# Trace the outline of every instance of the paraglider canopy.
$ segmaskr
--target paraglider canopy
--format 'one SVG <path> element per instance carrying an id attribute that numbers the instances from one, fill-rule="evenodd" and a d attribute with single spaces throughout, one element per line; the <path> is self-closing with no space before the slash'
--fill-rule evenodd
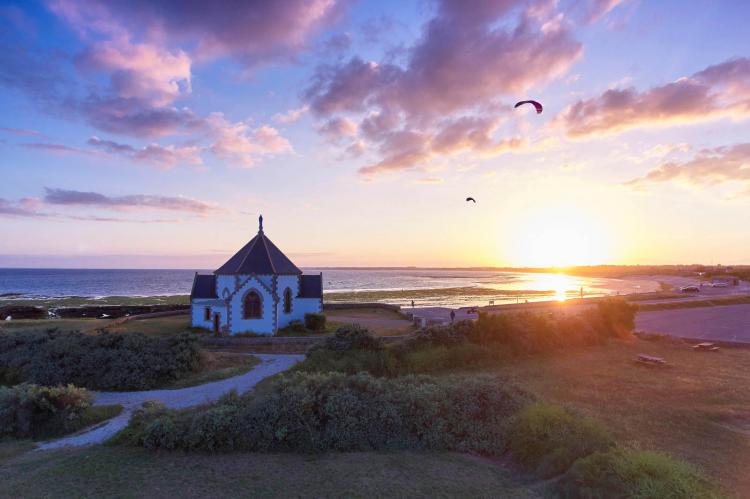
<path id="1" fill-rule="evenodd" d="M 466 200 L 466 202 L 472 201 L 472 202 L 476 203 L 476 200 L 472 197 L 467 197 Z"/>
<path id="2" fill-rule="evenodd" d="M 515 104 L 514 108 L 517 108 L 522 105 L 527 104 L 531 104 L 535 107 L 536 111 L 537 114 L 541 114 L 543 110 L 543 106 L 538 102 L 534 100 L 525 100 L 519 102 Z"/>

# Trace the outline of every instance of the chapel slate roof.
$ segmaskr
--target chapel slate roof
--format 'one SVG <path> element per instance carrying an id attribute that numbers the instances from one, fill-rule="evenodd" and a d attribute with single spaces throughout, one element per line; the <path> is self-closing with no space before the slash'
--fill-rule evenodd
<path id="1" fill-rule="evenodd" d="M 190 296 L 191 300 L 194 298 L 217 298 L 216 291 L 216 276 L 213 274 L 195 274 L 194 281 Z"/>
<path id="2" fill-rule="evenodd" d="M 300 297 L 305 298 L 322 298 L 322 275 L 318 274 L 309 274 L 307 275 L 302 275 L 300 283 Z"/>
<path id="3" fill-rule="evenodd" d="M 266 237 L 261 229 L 256 236 L 252 239 L 224 264 L 213 273 L 218 274 L 255 274 L 259 275 L 266 274 L 302 274 L 301 270 L 297 267 Z"/>

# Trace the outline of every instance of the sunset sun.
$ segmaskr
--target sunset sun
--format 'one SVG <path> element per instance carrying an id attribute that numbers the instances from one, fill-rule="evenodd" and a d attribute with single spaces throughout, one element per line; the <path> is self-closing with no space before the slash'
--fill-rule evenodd
<path id="1" fill-rule="evenodd" d="M 611 258 L 606 230 L 595 218 L 584 213 L 562 207 L 552 207 L 535 213 L 524 219 L 515 244 L 513 259 L 518 265 L 545 267 L 561 267 L 575 265 L 590 265 L 600 263 Z"/>

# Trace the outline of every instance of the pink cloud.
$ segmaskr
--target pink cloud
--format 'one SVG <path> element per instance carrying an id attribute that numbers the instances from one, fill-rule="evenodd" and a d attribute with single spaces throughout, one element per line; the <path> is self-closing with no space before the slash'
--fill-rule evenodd
<path id="1" fill-rule="evenodd" d="M 640 92 L 633 88 L 608 90 L 597 97 L 578 101 L 563 111 L 556 119 L 564 128 L 568 137 L 583 137 L 615 133 L 637 127 L 695 123 L 726 117 L 745 118 L 750 117 L 750 58 L 739 58 L 709 67 L 689 77 Z"/>
<path id="2" fill-rule="evenodd" d="M 750 143 L 740 143 L 730 146 L 725 146 L 700 150 L 691 160 L 680 162 L 667 162 L 648 172 L 645 176 L 631 180 L 625 184 L 635 188 L 641 188 L 651 184 L 668 182 L 672 181 L 681 182 L 700 187 L 709 187 L 733 182 L 744 184 L 743 195 L 750 194 Z"/>
<path id="3" fill-rule="evenodd" d="M 307 48 L 310 38 L 339 20 L 350 2 L 334 0 L 289 0 L 282 2 L 238 2 L 231 0 L 217 0 L 210 2 L 167 0 L 57 0 L 52 3 L 52 9 L 82 33 L 91 30 L 116 35 L 126 32 L 156 39 L 166 39 L 175 42 L 197 42 L 194 55 L 203 59 L 230 55 L 249 67 L 263 63 L 290 59 Z"/>
<path id="4" fill-rule="evenodd" d="M 201 158 L 202 148 L 193 145 L 189 146 L 162 145 L 158 144 L 150 144 L 141 148 L 137 148 L 127 144 L 123 144 L 108 140 L 103 140 L 95 136 L 89 139 L 87 143 L 99 149 L 111 154 L 119 154 L 137 161 L 144 161 L 159 166 L 168 168 L 181 164 L 201 165 L 203 163 Z"/>
<path id="5" fill-rule="evenodd" d="M 588 23 L 593 23 L 605 16 L 619 5 L 625 2 L 627 0 L 590 0 L 590 4 L 584 20 Z"/>
<path id="6" fill-rule="evenodd" d="M 91 206 L 118 210 L 137 209 L 155 209 L 173 211 L 178 211 L 196 214 L 205 215 L 224 211 L 214 205 L 191 198 L 140 194 L 121 196 L 108 196 L 100 193 L 61 189 L 45 188 L 46 193 L 43 201 L 48 205 Z"/>
<path id="7" fill-rule="evenodd" d="M 246 123 L 232 123 L 227 120 L 222 113 L 214 113 L 206 119 L 213 142 L 209 148 L 217 157 L 231 163 L 247 167 L 253 167 L 258 159 L 262 157 L 294 152 L 291 144 L 273 127 L 266 125 L 252 130 Z"/>
<path id="8" fill-rule="evenodd" d="M 30 129 L 13 128 L 5 127 L 0 127 L 0 132 L 8 133 L 19 136 L 41 136 L 42 134 L 38 131 Z"/>
<path id="9" fill-rule="evenodd" d="M 335 117 L 317 127 L 318 132 L 330 139 L 335 141 L 343 137 L 353 136 L 357 134 L 358 128 L 357 123 L 346 117 Z"/>
<path id="10" fill-rule="evenodd" d="M 31 149 L 43 151 L 54 154 L 69 155 L 67 154 L 88 155 L 97 154 L 93 151 L 56 143 L 24 143 L 20 146 Z"/>
<path id="11" fill-rule="evenodd" d="M 436 16 L 426 24 L 423 36 L 407 53 L 406 64 L 379 63 L 355 57 L 343 64 L 320 66 L 303 95 L 315 115 L 327 122 L 318 129 L 326 135 L 343 114 L 349 119 L 360 118 L 357 139 L 380 151 L 380 161 L 359 170 L 366 175 L 405 169 L 427 162 L 438 154 L 482 152 L 486 154 L 498 153 L 518 147 L 517 141 L 500 139 L 494 136 L 499 121 L 491 117 L 503 96 L 523 94 L 532 87 L 542 85 L 564 74 L 581 57 L 582 45 L 573 39 L 563 16 L 556 13 L 549 2 L 541 2 L 547 7 L 535 10 L 532 17 L 525 1 L 495 1 L 457 2 L 439 1 Z"/>
<path id="12" fill-rule="evenodd" d="M 138 99 L 157 107 L 169 105 L 176 99 L 189 93 L 191 89 L 191 61 L 188 55 L 181 50 L 171 52 L 150 44 L 132 44 L 126 37 L 94 44 L 85 50 L 78 58 L 78 65 L 87 70 L 107 71 L 110 75 L 110 85 L 113 94 L 124 99 Z"/>
<path id="13" fill-rule="evenodd" d="M 298 121 L 302 116 L 304 114 L 308 112 L 309 108 L 308 106 L 301 106 L 301 107 L 289 110 L 285 113 L 278 113 L 273 116 L 273 120 L 277 122 L 285 124 L 294 123 Z"/>

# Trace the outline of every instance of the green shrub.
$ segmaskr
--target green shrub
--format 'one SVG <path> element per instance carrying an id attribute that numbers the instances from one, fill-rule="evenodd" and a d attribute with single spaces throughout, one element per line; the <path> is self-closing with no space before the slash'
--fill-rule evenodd
<path id="1" fill-rule="evenodd" d="M 21 384 L 13 387 L 0 387 L 0 436 L 8 435 L 21 438 L 36 437 L 64 433 L 70 429 L 75 427 L 91 404 L 92 396 L 84 389 L 73 386 L 46 387 L 30 384 Z"/>
<path id="2" fill-rule="evenodd" d="M 287 327 L 290 332 L 300 333 L 304 333 L 308 331 L 307 330 L 306 326 L 302 322 L 298 320 L 293 320 L 295 321 L 291 321 Z"/>
<path id="3" fill-rule="evenodd" d="M 597 310 L 601 318 L 605 330 L 609 331 L 614 335 L 622 335 L 631 332 L 635 326 L 635 317 L 639 307 L 622 299 L 609 298 L 597 302 Z"/>
<path id="4" fill-rule="evenodd" d="M 394 379 L 376 378 L 363 373 L 351 376 L 336 373 L 320 374 L 298 373 L 282 377 L 263 394 L 252 397 L 231 397 L 211 406 L 188 412 L 171 411 L 155 406 L 137 412 L 120 441 L 155 449 L 176 449 L 207 451 L 234 450 L 279 452 L 359 451 L 385 449 L 447 449 L 499 455 L 507 448 L 509 420 L 529 400 L 529 396 L 512 386 L 499 388 L 495 380 L 482 377 L 471 379 L 457 377 L 436 379 L 424 376 L 407 376 Z"/>
<path id="5" fill-rule="evenodd" d="M 402 351 L 412 351 L 434 347 L 452 347 L 465 344 L 471 336 L 475 327 L 472 321 L 460 321 L 447 325 L 438 325 L 430 326 L 418 330 L 406 337 L 399 347 Z"/>
<path id="6" fill-rule="evenodd" d="M 523 409 L 517 416 L 514 422 L 510 447 L 513 457 L 523 464 L 533 468 L 544 477 L 551 477 L 563 473 L 578 459 L 599 451 L 603 451 L 613 446 L 614 442 L 606 430 L 594 420 L 572 414 L 560 406 L 546 403 L 535 403 Z"/>
<path id="7" fill-rule="evenodd" d="M 308 329 L 314 331 L 321 331 L 325 330 L 326 326 L 326 316 L 321 313 L 306 313 L 304 317 L 304 326 Z"/>
<path id="8" fill-rule="evenodd" d="M 578 314 L 525 312 L 493 314 L 480 314 L 478 321 L 461 321 L 448 325 L 432 326 L 421 329 L 407 336 L 399 343 L 389 347 L 367 330 L 358 326 L 343 326 L 324 342 L 314 346 L 298 369 L 309 372 L 321 372 L 336 371 L 350 374 L 363 371 L 379 376 L 394 376 L 412 373 L 422 373 L 440 370 L 484 365 L 494 362 L 506 355 L 524 355 L 548 352 L 572 347 L 599 344 L 632 330 L 636 308 L 622 300 L 606 299 Z"/>
<path id="9" fill-rule="evenodd" d="M 694 499 L 716 497 L 708 482 L 695 467 L 661 453 L 633 450 L 613 449 L 607 452 L 597 452 L 576 462 L 557 484 L 558 493 L 565 498 L 649 498 Z"/>
<path id="10" fill-rule="evenodd" d="M 402 365 L 397 357 L 389 350 L 330 350 L 323 348 L 312 348 L 307 354 L 304 361 L 296 366 L 296 370 L 307 372 L 338 372 L 348 374 L 355 374 L 361 372 L 366 372 L 376 376 L 397 376 L 403 373 Z"/>
<path id="11" fill-rule="evenodd" d="M 477 366 L 490 364 L 497 359 L 497 353 L 479 345 L 468 343 L 464 343 L 453 347 L 439 346 L 416 350 L 404 353 L 399 359 L 398 366 L 398 371 L 402 373 L 426 373 L 444 370 L 465 368 L 469 366 Z"/>
<path id="12" fill-rule="evenodd" d="M 312 350 L 321 349 L 332 351 L 348 351 L 352 350 L 379 351 L 385 348 L 381 339 L 373 335 L 368 329 L 355 325 L 346 325 L 338 328 L 333 335 L 329 337 L 322 343 L 314 346 Z"/>
<path id="13" fill-rule="evenodd" d="M 0 384 L 12 384 L 27 382 L 50 386 L 72 384 L 92 389 L 109 390 L 137 390 L 148 389 L 176 379 L 188 372 L 198 369 L 200 365 L 200 346 L 197 336 L 187 333 L 165 338 L 149 337 L 139 333 L 115 334 L 103 332 L 93 335 L 82 334 L 77 332 L 66 333 L 50 330 L 45 332 L 28 332 L 9 334 L 0 334 Z"/>

